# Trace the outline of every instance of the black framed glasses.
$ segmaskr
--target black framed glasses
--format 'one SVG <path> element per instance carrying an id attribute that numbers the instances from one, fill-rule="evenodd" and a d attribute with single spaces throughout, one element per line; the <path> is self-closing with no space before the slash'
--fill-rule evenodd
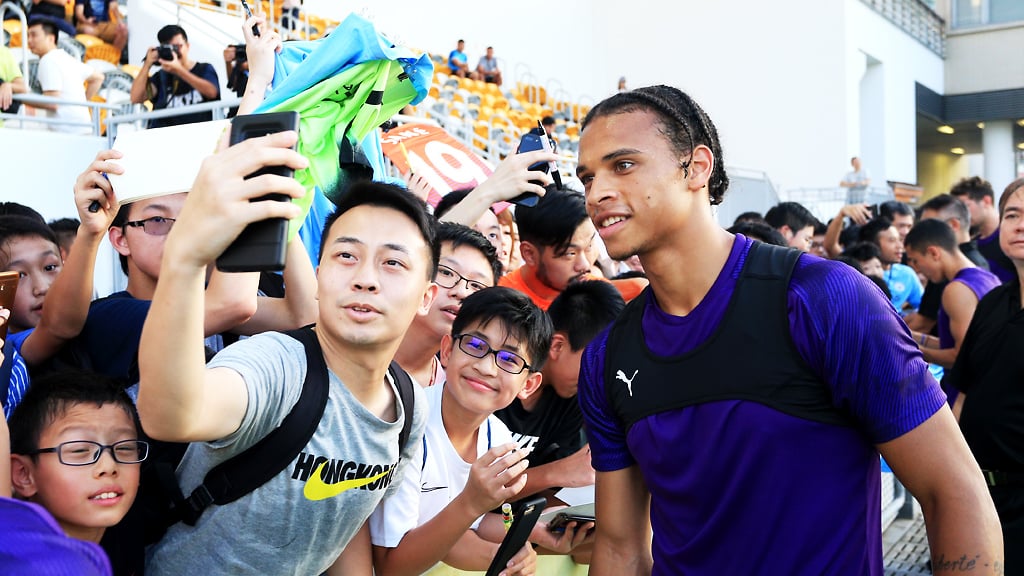
<path id="1" fill-rule="evenodd" d="M 510 351 L 494 349 L 483 339 L 469 334 L 461 334 L 454 337 L 458 342 L 458 346 L 461 351 L 474 358 L 483 358 L 489 354 L 493 354 L 495 364 L 502 370 L 511 374 L 518 374 L 531 367 L 524 358 Z"/>
<path id="2" fill-rule="evenodd" d="M 456 287 L 461 282 L 465 282 L 468 289 L 472 292 L 477 292 L 489 287 L 480 282 L 465 277 L 449 267 L 442 265 L 438 265 L 434 281 L 438 286 L 449 289 Z"/>
<path id="3" fill-rule="evenodd" d="M 132 227 L 141 227 L 145 233 L 149 235 L 160 236 L 167 235 L 172 227 L 176 219 L 159 216 L 155 216 L 146 219 L 127 222 L 123 226 Z"/>
<path id="4" fill-rule="evenodd" d="M 104 450 L 109 449 L 115 461 L 122 464 L 135 464 L 144 461 L 148 455 L 149 446 L 146 441 L 136 440 L 123 440 L 107 446 L 93 441 L 76 440 L 61 443 L 54 447 L 37 449 L 29 454 L 56 453 L 60 462 L 65 465 L 74 466 L 84 466 L 96 463 L 100 458 Z"/>

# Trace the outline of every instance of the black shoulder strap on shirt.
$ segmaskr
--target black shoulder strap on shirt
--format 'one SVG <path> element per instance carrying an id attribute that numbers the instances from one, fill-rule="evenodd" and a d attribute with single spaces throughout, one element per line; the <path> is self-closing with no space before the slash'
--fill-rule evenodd
<path id="1" fill-rule="evenodd" d="M 284 333 L 303 344 L 307 360 L 306 376 L 299 399 L 280 426 L 248 449 L 211 469 L 206 475 L 202 484 L 192 492 L 181 507 L 181 517 L 186 524 L 194 525 L 205 509 L 211 504 L 223 505 L 235 501 L 263 485 L 287 467 L 305 447 L 316 431 L 324 412 L 329 393 L 329 380 L 328 369 L 316 334 L 311 325 Z M 388 370 L 396 384 L 403 406 L 405 419 L 399 437 L 399 454 L 406 445 L 411 434 L 414 409 L 414 385 L 409 375 L 393 361 Z"/>

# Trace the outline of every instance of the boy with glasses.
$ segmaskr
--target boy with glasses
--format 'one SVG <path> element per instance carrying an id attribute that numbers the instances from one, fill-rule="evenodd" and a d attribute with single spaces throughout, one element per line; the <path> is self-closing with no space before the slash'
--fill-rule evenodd
<path id="1" fill-rule="evenodd" d="M 66 372 L 37 379 L 9 421 L 11 444 L 11 479 L 16 495 L 45 507 L 69 537 L 99 543 L 106 529 L 120 522 L 133 503 L 138 489 L 140 464 L 148 456 L 148 444 L 138 438 L 134 405 L 117 382 L 83 372 Z"/>
<path id="2" fill-rule="evenodd" d="M 462 570 L 486 570 L 504 534 L 500 515 L 487 512 L 514 498 L 526 485 L 527 451 L 518 450 L 507 427 L 492 413 L 509 405 L 515 398 L 527 396 L 539 387 L 553 332 L 550 320 L 526 295 L 508 288 L 492 287 L 468 295 L 441 346 L 441 364 L 445 367 L 446 381 L 425 389 L 429 413 L 423 441 L 423 458 L 420 466 L 410 466 L 397 492 L 386 497 L 369 520 L 377 574 L 421 574 L 440 561 Z M 506 569 L 507 574 L 531 573 L 536 559 L 532 546 L 524 546 Z M 557 540 L 552 536 L 541 544 L 556 550 L 566 537 Z"/>
<path id="3" fill-rule="evenodd" d="M 473 293 L 495 285 L 501 274 L 501 264 L 496 249 L 481 233 L 464 225 L 447 222 L 441 222 L 438 228 L 437 240 L 440 247 L 440 260 L 433 282 L 439 288 L 427 315 L 416 317 L 407 331 L 394 358 L 421 386 L 426 387 L 444 382 L 444 372 L 437 358 L 441 339 L 451 331 L 452 324 L 461 307 L 463 300 Z"/>

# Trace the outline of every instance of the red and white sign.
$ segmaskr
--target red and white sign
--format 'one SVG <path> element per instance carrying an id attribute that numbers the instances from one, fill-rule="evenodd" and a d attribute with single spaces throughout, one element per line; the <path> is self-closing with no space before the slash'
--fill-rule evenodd
<path id="1" fill-rule="evenodd" d="M 405 124 L 382 135 L 381 143 L 383 152 L 403 175 L 411 171 L 425 179 L 433 187 L 427 201 L 434 206 L 444 195 L 453 190 L 476 187 L 491 175 L 493 167 L 472 150 L 446 132 L 443 128 L 427 124 Z"/>

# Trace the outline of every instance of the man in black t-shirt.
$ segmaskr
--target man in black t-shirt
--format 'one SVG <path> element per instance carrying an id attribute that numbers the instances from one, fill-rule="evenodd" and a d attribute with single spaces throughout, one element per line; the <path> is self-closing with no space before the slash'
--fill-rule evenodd
<path id="1" fill-rule="evenodd" d="M 185 30 L 178 25 L 169 25 L 162 28 L 157 35 L 160 47 L 149 47 L 143 66 L 133 82 L 131 89 L 131 102 L 135 104 L 151 101 L 154 110 L 182 107 L 220 99 L 220 86 L 217 72 L 211 64 L 203 62 L 194 62 L 189 57 L 189 44 Z M 212 120 L 212 112 L 199 112 L 190 114 L 150 121 L 150 128 L 169 126 Z M 156 64 L 161 68 L 151 76 L 150 69 Z"/>
<path id="2" fill-rule="evenodd" d="M 576 396 L 581 356 L 586 345 L 609 325 L 625 306 L 623 298 L 613 285 L 600 279 L 570 283 L 553 301 L 548 310 L 555 331 L 548 359 L 542 371 L 543 377 L 541 386 L 525 399 L 516 398 L 511 405 L 494 413 L 509 427 L 520 447 L 532 449 L 527 485 L 520 494 L 521 497 L 552 488 L 586 486 L 594 483 L 594 474 L 582 427 L 583 421 Z"/>

